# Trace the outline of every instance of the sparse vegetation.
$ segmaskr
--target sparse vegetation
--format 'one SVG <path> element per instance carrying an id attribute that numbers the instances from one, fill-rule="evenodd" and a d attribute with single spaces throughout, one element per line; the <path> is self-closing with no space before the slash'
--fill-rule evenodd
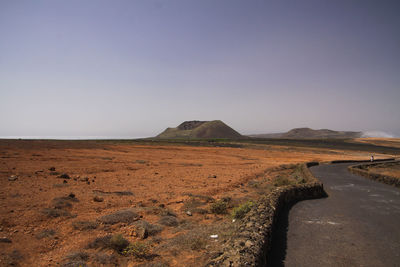
<path id="1" fill-rule="evenodd" d="M 312 181 L 307 175 L 302 175 L 296 165 L 289 164 L 277 170 L 272 169 L 283 163 L 294 163 L 305 160 L 326 161 L 349 158 L 360 159 L 360 151 L 339 155 L 340 151 L 309 148 L 303 150 L 300 146 L 292 147 L 266 146 L 261 139 L 259 143 L 221 139 L 208 140 L 196 139 L 191 140 L 95 141 L 62 141 L 18 142 L 18 146 L 11 145 L 13 140 L 1 146 L 0 156 L 5 163 L 2 169 L 7 185 L 1 190 L 7 204 L 0 221 L 1 231 L 13 242 L 1 244 L 6 248 L 1 257 L 2 263 L 8 264 L 2 259 L 14 249 L 20 250 L 26 258 L 18 263 L 24 267 L 34 259 L 37 266 L 52 264 L 61 266 L 66 262 L 67 266 L 125 266 L 128 262 L 134 266 L 158 266 L 156 262 L 175 261 L 182 266 L 203 265 L 231 238 L 235 228 L 244 221 L 232 223 L 233 207 L 239 207 L 248 200 L 256 200 L 270 191 L 276 190 L 275 179 L 278 175 L 295 184 Z M 136 241 L 143 242 L 159 256 L 152 261 L 153 254 L 146 258 L 124 257 L 118 249 L 114 249 L 111 240 L 113 233 L 121 232 L 128 242 Z M 79 257 L 66 259 L 66 254 L 82 249 L 89 254 L 89 261 Z M 68 173 L 71 178 L 66 185 L 63 180 L 49 174 L 53 172 Z M 211 205 L 222 203 L 222 216 L 211 212 Z M 33 242 L 21 242 L 21 235 L 28 235 L 40 239 Z M 43 157 L 31 159 L 32 147 L 39 150 Z M 128 209 L 138 216 L 127 217 L 117 211 Z M 9 175 L 19 175 L 17 182 L 7 182 Z M 230 147 L 242 147 L 242 149 L 216 148 L 221 146 Z M 71 190 L 77 195 L 73 198 L 68 195 Z M 91 249 L 84 248 L 90 242 Z M 45 215 L 55 219 L 46 219 L 41 210 Z M 50 253 L 53 261 L 48 263 Z M 53 166 L 57 167 L 53 170 L 47 170 Z M 231 200 L 223 196 L 232 196 Z M 56 182 L 60 187 L 54 188 Z M 143 160 L 141 164 L 135 160 Z M 98 199 L 101 203 L 93 202 Z"/>
<path id="2" fill-rule="evenodd" d="M 99 218 L 98 221 L 99 221 L 106 224 L 127 223 L 131 223 L 135 221 L 139 220 L 140 216 L 137 213 L 130 209 L 126 209 L 128 210 L 123 210 L 117 211 L 111 214 L 105 215 Z"/>
<path id="3" fill-rule="evenodd" d="M 56 231 L 52 229 L 46 229 L 42 231 L 36 235 L 37 240 L 38 239 L 47 238 L 54 236 L 56 233 Z"/>
<path id="4" fill-rule="evenodd" d="M 75 216 L 71 214 L 71 213 L 67 211 L 62 209 L 52 208 L 46 208 L 42 210 L 42 213 L 48 217 L 54 218 L 61 217 L 67 217 L 71 218 L 75 217 Z"/>
<path id="5" fill-rule="evenodd" d="M 94 262 L 104 265 L 109 266 L 118 266 L 118 261 L 116 256 L 112 254 L 108 254 L 100 252 L 98 253 L 96 253 L 93 257 Z"/>
<path id="6" fill-rule="evenodd" d="M 72 222 L 72 225 L 75 230 L 81 230 L 79 231 L 88 230 L 92 230 L 97 228 L 99 224 L 97 222 L 87 221 L 76 221 Z"/>
<path id="7" fill-rule="evenodd" d="M 291 185 L 295 183 L 294 182 L 290 180 L 289 179 L 288 177 L 279 175 L 275 180 L 274 182 L 274 186 L 278 187 L 283 186 Z"/>
<path id="8" fill-rule="evenodd" d="M 110 248 L 114 249 L 116 251 L 121 252 L 129 246 L 129 241 L 125 239 L 122 235 L 123 234 L 115 234 L 117 235 L 113 235 L 110 240 Z"/>
<path id="9" fill-rule="evenodd" d="M 225 214 L 227 213 L 228 205 L 226 201 L 222 199 L 220 200 L 219 200 L 214 203 L 212 203 L 210 207 L 210 211 L 215 214 Z"/>
<path id="10" fill-rule="evenodd" d="M 164 216 L 162 216 L 158 222 L 159 223 L 162 225 L 174 227 L 179 225 L 179 223 L 176 217 L 168 215 Z"/>
<path id="11" fill-rule="evenodd" d="M 200 250 L 205 249 L 206 245 L 207 245 L 207 241 L 203 238 L 196 237 L 198 238 L 191 239 L 189 246 L 191 250 Z"/>
<path id="12" fill-rule="evenodd" d="M 148 223 L 147 221 L 141 220 L 134 223 L 132 224 L 136 227 L 141 227 L 146 230 L 147 234 L 150 236 L 151 236 L 155 235 L 163 230 L 163 227 L 159 225 L 153 224 Z"/>
<path id="13" fill-rule="evenodd" d="M 113 235 L 108 235 L 101 237 L 99 237 L 94 240 L 87 245 L 87 248 L 99 248 L 104 249 L 108 248 L 118 252 L 119 253 L 120 253 L 129 245 L 129 241 L 125 239 L 122 235 L 123 234 L 117 234 Z"/>
<path id="14" fill-rule="evenodd" d="M 251 209 L 254 205 L 255 204 L 251 201 L 248 201 L 239 206 L 234 208 L 232 212 L 232 217 L 236 219 L 242 219 Z"/>
<path id="15" fill-rule="evenodd" d="M 134 242 L 130 244 L 122 250 L 122 255 L 129 256 L 133 256 L 139 258 L 145 258 L 149 256 L 149 250 L 150 252 L 148 245 L 142 242 Z"/>
<path id="16" fill-rule="evenodd" d="M 87 262 L 85 261 L 89 260 L 89 254 L 87 252 L 83 251 L 77 251 L 79 252 L 74 252 L 70 254 L 65 257 L 67 260 L 74 261 L 82 261 Z"/>

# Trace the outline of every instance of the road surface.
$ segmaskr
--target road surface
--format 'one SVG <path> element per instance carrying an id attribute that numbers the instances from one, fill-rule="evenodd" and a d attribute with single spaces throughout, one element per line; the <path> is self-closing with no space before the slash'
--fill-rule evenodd
<path id="1" fill-rule="evenodd" d="M 312 173 L 324 183 L 324 187 L 329 197 L 323 199 L 302 201 L 296 204 L 289 210 L 283 213 L 280 219 L 277 234 L 274 238 L 273 249 L 270 254 L 269 266 L 347 266 L 400 266 L 400 189 L 373 181 L 350 173 L 346 168 L 352 164 L 347 164 L 322 165 L 311 168 Z"/>

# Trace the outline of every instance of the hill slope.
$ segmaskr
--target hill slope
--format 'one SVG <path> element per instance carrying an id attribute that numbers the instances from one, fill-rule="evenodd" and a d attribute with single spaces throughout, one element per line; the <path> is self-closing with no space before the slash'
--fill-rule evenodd
<path id="1" fill-rule="evenodd" d="M 331 138 L 358 138 L 362 136 L 362 132 L 342 131 L 336 131 L 327 129 L 323 129 L 315 130 L 308 128 L 296 128 L 284 133 L 266 134 L 252 135 L 249 137 L 258 138 L 271 138 L 294 139 L 310 139 Z"/>
<path id="2" fill-rule="evenodd" d="M 215 120 L 213 121 L 186 121 L 181 124 L 175 128 L 168 128 L 160 134 L 156 136 L 156 138 L 165 139 L 200 139 L 217 138 L 238 139 L 243 138 L 243 136 L 220 120 Z"/>

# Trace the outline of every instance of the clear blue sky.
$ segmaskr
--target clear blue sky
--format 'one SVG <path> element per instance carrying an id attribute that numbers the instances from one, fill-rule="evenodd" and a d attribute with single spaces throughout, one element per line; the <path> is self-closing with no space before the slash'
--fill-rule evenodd
<path id="1" fill-rule="evenodd" d="M 0 5 L 0 136 L 124 136 L 137 137 L 154 136 L 169 126 L 176 126 L 185 120 L 222 120 L 243 134 L 285 131 L 295 127 L 328 128 L 338 130 L 380 130 L 400 135 L 400 2 L 383 0 L 316 0 L 312 1 L 210 0 L 193 1 L 157 0 L 106 1 L 94 0 L 37 1 L 1 0 Z"/>

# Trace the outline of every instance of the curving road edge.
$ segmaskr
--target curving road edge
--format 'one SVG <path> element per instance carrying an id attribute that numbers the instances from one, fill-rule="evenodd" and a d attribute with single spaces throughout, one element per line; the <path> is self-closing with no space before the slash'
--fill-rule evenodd
<path id="1" fill-rule="evenodd" d="M 273 245 L 268 258 L 267 266 L 397 266 L 400 262 L 400 193 L 399 189 L 349 173 L 347 167 L 355 163 L 340 163 L 342 164 L 324 165 L 311 167 L 311 171 L 324 185 L 324 189 L 330 197 L 316 200 L 306 200 L 298 203 L 281 213 L 273 239 Z"/>

